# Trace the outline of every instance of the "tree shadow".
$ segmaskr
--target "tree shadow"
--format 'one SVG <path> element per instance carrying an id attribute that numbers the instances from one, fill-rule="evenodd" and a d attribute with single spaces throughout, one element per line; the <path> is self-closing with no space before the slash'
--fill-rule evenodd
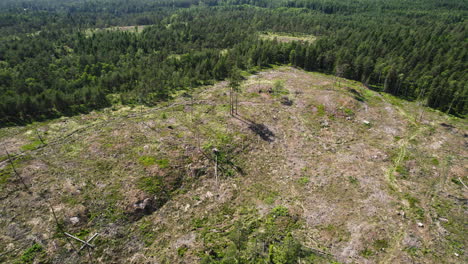
<path id="1" fill-rule="evenodd" d="M 373 91 L 378 92 L 383 92 L 383 88 L 379 86 L 367 84 L 364 84 L 365 87 Z"/>
<path id="2" fill-rule="evenodd" d="M 361 93 L 357 91 L 357 90 L 353 88 L 349 88 L 348 91 L 352 93 L 355 100 L 356 99 L 357 101 L 364 102 L 365 100 Z"/>
<path id="3" fill-rule="evenodd" d="M 272 142 L 274 141 L 275 135 L 266 125 L 257 123 L 251 120 L 244 118 L 238 115 L 233 117 L 248 125 L 248 128 L 256 134 L 263 140 L 271 143 Z"/>

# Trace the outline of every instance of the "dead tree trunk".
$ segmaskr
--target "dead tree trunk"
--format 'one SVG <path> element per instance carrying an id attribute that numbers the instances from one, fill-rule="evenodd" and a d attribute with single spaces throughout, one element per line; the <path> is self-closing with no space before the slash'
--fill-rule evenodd
<path id="1" fill-rule="evenodd" d="M 13 161 L 7 149 L 5 147 L 5 151 L 7 155 L 8 159 L 14 173 L 19 180 L 27 191 L 30 192 L 29 188 L 28 187 L 25 183 L 23 179 L 17 171 Z"/>
<path id="2" fill-rule="evenodd" d="M 230 91 L 230 115 L 233 116 L 234 114 L 234 107 L 233 103 L 234 103 L 233 93 L 233 89 L 231 86 Z"/>
<path id="3" fill-rule="evenodd" d="M 235 114 L 238 115 L 238 94 L 236 91 L 235 96 Z"/>
<path id="4" fill-rule="evenodd" d="M 45 142 L 41 136 L 37 129 L 36 128 L 35 132 L 42 144 L 43 145 L 45 145 Z"/>

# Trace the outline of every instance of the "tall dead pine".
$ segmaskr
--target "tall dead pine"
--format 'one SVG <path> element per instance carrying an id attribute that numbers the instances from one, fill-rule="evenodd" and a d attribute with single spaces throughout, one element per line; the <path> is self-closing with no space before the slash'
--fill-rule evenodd
<path id="1" fill-rule="evenodd" d="M 30 192 L 28 187 L 21 176 L 16 169 L 14 162 L 10 154 L 6 148 L 5 146 L 4 148 L 8 159 L 13 171 L 15 175 L 22 184 L 27 191 Z"/>
<path id="2" fill-rule="evenodd" d="M 231 73 L 229 78 L 230 96 L 230 112 L 231 116 L 237 115 L 238 113 L 238 91 L 240 86 L 240 82 L 242 78 L 240 71 L 237 67 L 234 67 Z"/>

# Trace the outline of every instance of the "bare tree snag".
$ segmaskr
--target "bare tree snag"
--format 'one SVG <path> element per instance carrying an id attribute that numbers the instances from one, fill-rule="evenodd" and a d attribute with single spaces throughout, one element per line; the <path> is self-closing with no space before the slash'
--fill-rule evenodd
<path id="1" fill-rule="evenodd" d="M 6 153 L 10 164 L 14 173 L 19 180 L 27 191 L 30 192 L 29 188 L 28 187 L 25 183 L 23 179 L 20 175 L 16 169 L 16 168 L 12 159 L 6 147 L 4 147 Z"/>

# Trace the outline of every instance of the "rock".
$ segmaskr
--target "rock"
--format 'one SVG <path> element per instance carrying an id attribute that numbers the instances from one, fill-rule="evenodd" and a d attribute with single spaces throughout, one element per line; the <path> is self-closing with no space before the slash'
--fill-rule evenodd
<path id="1" fill-rule="evenodd" d="M 423 228 L 424 226 L 424 224 L 420 222 L 417 223 L 418 227 Z"/>
<path id="2" fill-rule="evenodd" d="M 293 105 L 293 101 L 287 97 L 282 97 L 280 102 L 284 105 L 288 106 L 292 106 Z"/>
<path id="3" fill-rule="evenodd" d="M 327 120 L 322 120 L 320 123 L 321 127 L 329 127 L 329 124 Z"/>
<path id="4" fill-rule="evenodd" d="M 151 198 L 147 198 L 142 201 L 138 201 L 138 202 L 134 204 L 134 208 L 137 210 L 139 209 L 145 211 L 145 212 L 151 209 L 149 208 L 152 207 L 152 200 Z"/>
<path id="5" fill-rule="evenodd" d="M 80 224 L 86 222 L 88 218 L 89 212 L 87 208 L 85 206 L 81 205 L 77 205 L 69 209 L 68 207 L 66 210 L 65 217 L 74 225 Z M 79 221 L 75 223 L 71 221 L 75 221 L 77 220 Z"/>
<path id="6" fill-rule="evenodd" d="M 6 248 L 6 251 L 10 251 L 15 249 L 15 245 L 13 243 L 9 243 Z"/>
<path id="7" fill-rule="evenodd" d="M 73 217 L 72 217 L 69 219 L 72 224 L 75 225 L 79 223 L 80 221 L 79 217 L 75 217 L 77 216 Z"/>

